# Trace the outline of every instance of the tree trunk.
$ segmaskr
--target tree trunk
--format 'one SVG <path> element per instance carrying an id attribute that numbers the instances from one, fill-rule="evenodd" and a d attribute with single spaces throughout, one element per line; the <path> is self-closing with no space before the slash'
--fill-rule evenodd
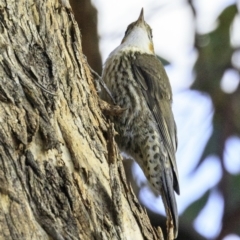
<path id="1" fill-rule="evenodd" d="M 146 214 L 140 205 L 126 181 L 121 159 L 114 138 L 114 130 L 111 123 L 107 123 L 101 111 L 100 106 L 102 102 L 98 97 L 88 65 L 82 53 L 80 34 L 67 0 L 20 0 L 16 1 L 6 0 L 0 0 L 0 154 L 0 239 L 88 239 L 163 239 L 160 228 L 156 229 L 152 227 Z"/>
<path id="2" fill-rule="evenodd" d="M 99 48 L 99 39 L 97 27 L 97 17 L 98 13 L 97 10 L 90 0 L 70 0 L 70 4 L 73 11 L 76 22 L 77 22 L 81 32 L 81 36 L 82 50 L 84 55 L 87 56 L 87 60 L 90 66 L 99 74 L 101 74 L 102 70 L 102 62 L 100 53 Z"/>

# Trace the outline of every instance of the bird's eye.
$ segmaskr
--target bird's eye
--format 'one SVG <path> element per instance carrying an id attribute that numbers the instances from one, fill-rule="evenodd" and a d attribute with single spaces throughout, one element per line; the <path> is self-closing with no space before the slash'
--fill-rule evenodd
<path id="1" fill-rule="evenodd" d="M 148 36 L 151 41 L 152 37 L 153 39 L 152 30 L 150 26 L 146 24 L 146 29 L 148 33 Z"/>
<path id="2" fill-rule="evenodd" d="M 148 32 L 148 36 L 151 41 L 152 38 L 153 37 L 151 32 Z"/>
<path id="3" fill-rule="evenodd" d="M 152 29 L 150 29 L 149 34 L 149 35 L 152 40 L 153 36 L 152 33 Z"/>

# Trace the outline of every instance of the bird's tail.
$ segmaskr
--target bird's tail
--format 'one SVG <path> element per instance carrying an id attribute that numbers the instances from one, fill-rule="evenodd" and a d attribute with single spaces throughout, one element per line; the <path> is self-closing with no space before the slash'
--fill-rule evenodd
<path id="1" fill-rule="evenodd" d="M 178 234 L 178 213 L 176 201 L 174 192 L 173 183 L 173 179 L 172 179 L 170 174 L 165 171 L 164 170 L 163 183 L 163 187 L 161 193 L 163 201 L 165 206 L 165 210 L 167 215 L 168 221 L 172 219 L 172 223 L 168 222 L 168 227 L 169 229 L 169 225 L 173 224 L 174 234 L 174 238 L 176 238 Z"/>

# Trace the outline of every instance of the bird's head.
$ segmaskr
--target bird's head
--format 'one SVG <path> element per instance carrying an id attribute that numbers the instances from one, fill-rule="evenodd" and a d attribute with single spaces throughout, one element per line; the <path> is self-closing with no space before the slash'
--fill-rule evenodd
<path id="1" fill-rule="evenodd" d="M 128 26 L 123 39 L 121 43 L 121 45 L 133 47 L 138 49 L 143 52 L 154 54 L 154 50 L 152 38 L 152 30 L 150 26 L 145 22 L 143 8 L 142 9 L 139 18 Z"/>

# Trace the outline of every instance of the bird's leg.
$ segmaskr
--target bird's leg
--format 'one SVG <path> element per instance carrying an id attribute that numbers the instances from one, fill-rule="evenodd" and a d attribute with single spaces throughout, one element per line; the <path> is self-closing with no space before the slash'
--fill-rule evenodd
<path id="1" fill-rule="evenodd" d="M 126 108 L 121 108 L 121 107 L 117 105 L 113 105 L 108 103 L 105 101 L 99 98 L 99 105 L 101 109 L 106 115 L 115 116 L 120 116 L 123 112 L 127 110 Z"/>

